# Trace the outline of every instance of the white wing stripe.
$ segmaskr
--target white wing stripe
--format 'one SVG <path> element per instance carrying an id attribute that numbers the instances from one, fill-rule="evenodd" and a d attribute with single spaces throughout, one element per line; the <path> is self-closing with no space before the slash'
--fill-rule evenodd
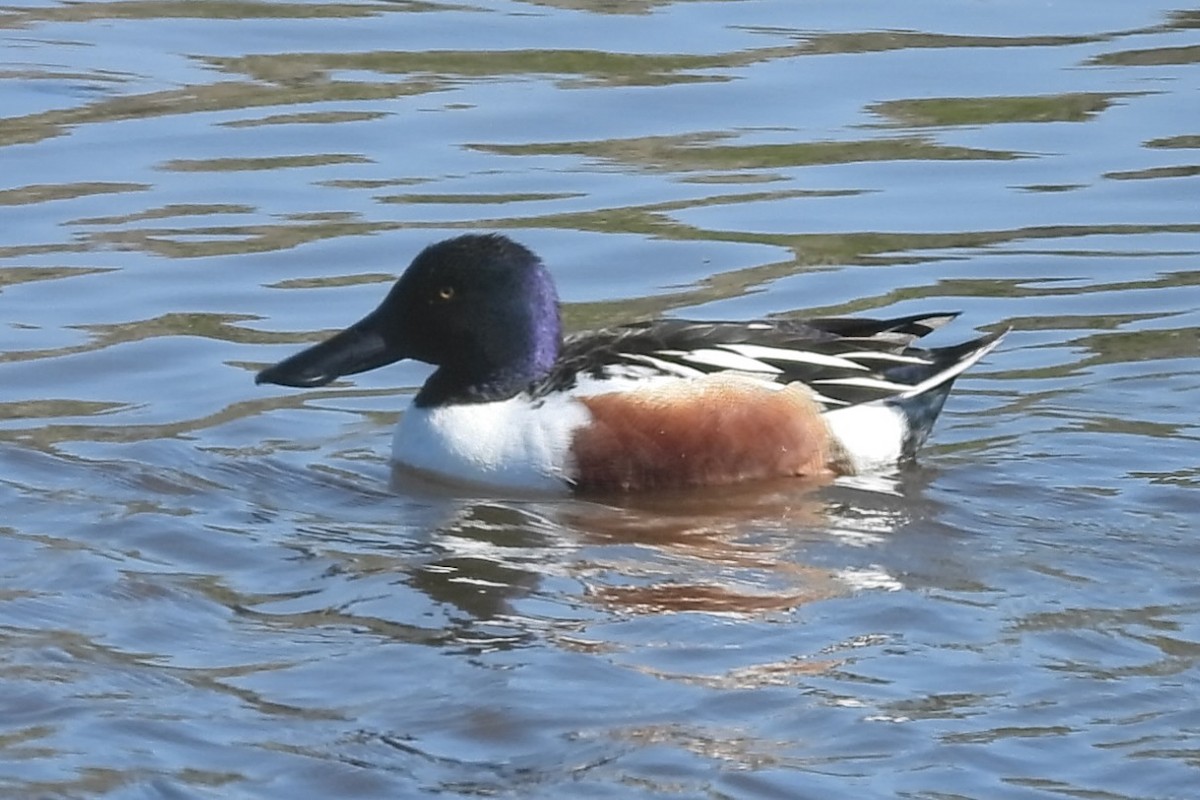
<path id="1" fill-rule="evenodd" d="M 690 378 L 699 377 L 705 374 L 700 370 L 672 361 L 666 360 L 643 354 L 627 354 L 627 358 L 652 367 L 667 374 Z"/>
<path id="2" fill-rule="evenodd" d="M 957 376 L 972 366 L 999 345 L 1003 338 L 1003 334 L 950 367 L 911 387 L 905 387 L 904 397 L 914 397 L 937 386 Z"/>
<path id="3" fill-rule="evenodd" d="M 781 374 L 783 370 L 752 358 L 718 349 L 707 348 L 699 350 L 683 352 L 679 357 L 686 361 L 739 371 L 773 374 Z"/>
<path id="4" fill-rule="evenodd" d="M 857 361 L 860 360 L 869 360 L 922 365 L 929 365 L 934 363 L 928 359 L 910 355 L 906 355 L 879 351 L 858 351 L 860 352 L 846 353 L 842 354 L 843 358 Z"/>
<path id="5" fill-rule="evenodd" d="M 825 406 L 845 406 L 850 404 L 846 401 L 828 397 L 817 392 L 809 387 L 811 399 L 820 405 Z"/>
<path id="6" fill-rule="evenodd" d="M 829 355 L 807 351 L 750 344 L 722 344 L 721 348 L 749 358 L 806 363 L 814 365 L 866 371 L 868 368 L 842 357 Z"/>

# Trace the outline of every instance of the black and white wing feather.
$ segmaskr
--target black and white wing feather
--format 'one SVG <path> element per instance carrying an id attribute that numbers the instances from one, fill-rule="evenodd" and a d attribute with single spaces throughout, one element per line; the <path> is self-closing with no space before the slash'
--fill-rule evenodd
<path id="1" fill-rule="evenodd" d="M 605 329 L 569 337 L 553 372 L 537 387 L 538 393 L 571 388 L 580 377 L 602 379 L 632 372 L 690 377 L 730 370 L 781 384 L 802 383 L 812 390 L 814 399 L 827 411 L 882 399 L 911 396 L 948 383 L 990 349 L 1000 334 L 981 337 L 955 346 L 925 349 L 914 346 L 914 342 L 958 316 L 954 312 L 918 315 L 889 319 L 843 318 L 741 322 L 698 322 L 683 320 L 660 320 Z"/>

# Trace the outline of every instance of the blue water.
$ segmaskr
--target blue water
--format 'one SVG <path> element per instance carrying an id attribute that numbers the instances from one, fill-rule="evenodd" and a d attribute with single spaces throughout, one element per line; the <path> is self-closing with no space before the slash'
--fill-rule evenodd
<path id="1" fill-rule="evenodd" d="M 635 797 L 724 798 L 1195 798 L 1200 784 L 1200 538 L 1200 112 L 1200 12 L 1151 2 L 981 3 L 700 2 L 246 3 L 128 1 L 8 5 L 0 14 L 0 796 L 20 798 Z M 556 277 L 573 330 L 658 315 L 729 318 L 963 310 L 935 345 L 1012 326 L 1003 346 L 961 380 L 919 462 L 891 475 L 815 489 L 787 483 L 613 502 L 516 500 L 432 489 L 390 473 L 390 432 L 427 370 L 410 362 L 309 392 L 253 385 L 253 372 L 363 315 L 421 246 L 464 230 L 502 230 L 539 251 Z"/>

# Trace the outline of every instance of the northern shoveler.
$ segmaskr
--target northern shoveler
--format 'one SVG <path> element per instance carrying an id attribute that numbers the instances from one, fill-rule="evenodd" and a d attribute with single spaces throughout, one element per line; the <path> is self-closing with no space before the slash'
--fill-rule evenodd
<path id="1" fill-rule="evenodd" d="M 956 378 L 996 346 L 1002 334 L 992 334 L 950 347 L 919 349 L 912 342 L 954 318 L 958 313 L 932 313 L 888 319 L 837 318 L 740 322 L 652 321 L 561 337 L 559 300 L 550 274 L 534 252 L 504 236 L 470 234 L 431 244 L 416 257 L 377 309 L 341 333 L 259 372 L 255 382 L 308 388 L 404 359 L 414 359 L 436 366 L 396 429 L 392 458 L 400 464 L 445 479 L 519 491 L 608 491 L 713 485 L 774 477 L 854 474 L 887 468 L 912 455 L 926 438 Z"/>

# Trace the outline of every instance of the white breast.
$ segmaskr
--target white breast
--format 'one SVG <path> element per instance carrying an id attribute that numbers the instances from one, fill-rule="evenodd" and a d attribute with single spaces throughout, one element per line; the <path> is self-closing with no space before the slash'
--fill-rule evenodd
<path id="1" fill-rule="evenodd" d="M 572 468 L 570 446 L 576 430 L 591 419 L 586 407 L 572 397 L 551 397 L 532 402 L 528 396 L 519 395 L 509 400 L 489 403 L 452 405 L 433 408 L 410 407 L 394 433 L 392 459 L 399 464 L 458 482 L 474 483 L 507 490 L 560 493 L 568 489 L 569 472 Z"/>

